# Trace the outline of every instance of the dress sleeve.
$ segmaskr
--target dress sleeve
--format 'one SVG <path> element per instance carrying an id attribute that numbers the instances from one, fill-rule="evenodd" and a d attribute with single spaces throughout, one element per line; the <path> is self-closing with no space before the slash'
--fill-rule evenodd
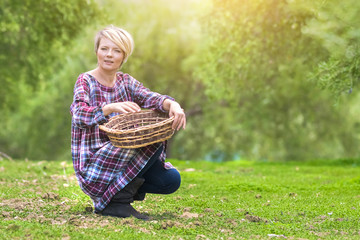
<path id="1" fill-rule="evenodd" d="M 76 126 L 80 128 L 85 128 L 104 123 L 107 120 L 101 108 L 107 103 L 103 103 L 97 106 L 90 106 L 90 88 L 88 82 L 84 79 L 83 75 L 80 75 L 75 85 L 74 90 L 74 94 L 73 103 L 71 104 L 70 111 L 72 115 L 72 123 Z"/>
<path id="2" fill-rule="evenodd" d="M 167 112 L 163 109 L 163 103 L 165 99 L 168 99 L 173 100 L 175 99 L 171 97 L 166 95 L 162 95 L 158 93 L 154 92 L 153 92 L 149 89 L 143 86 L 144 85 L 132 77 L 130 75 L 129 77 L 129 86 L 131 94 L 133 101 L 139 105 L 140 107 L 148 109 L 155 109 L 159 110 L 163 112 Z"/>

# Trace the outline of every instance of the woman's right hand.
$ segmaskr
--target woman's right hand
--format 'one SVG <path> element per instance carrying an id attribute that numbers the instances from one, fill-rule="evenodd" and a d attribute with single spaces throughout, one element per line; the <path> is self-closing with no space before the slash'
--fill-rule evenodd
<path id="1" fill-rule="evenodd" d="M 122 102 L 112 103 L 105 105 L 102 109 L 105 116 L 106 116 L 114 112 L 123 113 L 137 112 L 141 111 L 141 109 L 139 105 L 134 102 L 126 101 L 127 102 Z"/>

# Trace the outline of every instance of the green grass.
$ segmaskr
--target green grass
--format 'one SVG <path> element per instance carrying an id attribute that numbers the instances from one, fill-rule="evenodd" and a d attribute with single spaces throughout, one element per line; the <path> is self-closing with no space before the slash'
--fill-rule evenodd
<path id="1" fill-rule="evenodd" d="M 100 216 L 92 213 L 90 200 L 78 187 L 71 162 L 23 161 L 0 160 L 0 239 L 168 239 L 360 239 L 360 162 L 347 160 L 274 163 L 243 161 L 220 163 L 181 161 L 170 160 L 180 170 L 182 177 L 182 186 L 176 193 L 169 195 L 147 195 L 145 201 L 133 204 L 137 209 L 152 216 L 152 220 L 147 222 L 131 218 L 124 219 Z"/>

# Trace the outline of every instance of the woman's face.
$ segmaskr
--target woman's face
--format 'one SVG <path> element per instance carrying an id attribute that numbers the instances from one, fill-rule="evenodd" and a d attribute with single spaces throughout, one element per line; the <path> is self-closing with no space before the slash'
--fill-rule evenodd
<path id="1" fill-rule="evenodd" d="M 123 61 L 123 53 L 119 47 L 114 43 L 110 40 L 106 38 L 101 38 L 99 46 L 97 52 L 98 66 L 104 70 L 107 71 L 117 71 L 120 67 Z"/>

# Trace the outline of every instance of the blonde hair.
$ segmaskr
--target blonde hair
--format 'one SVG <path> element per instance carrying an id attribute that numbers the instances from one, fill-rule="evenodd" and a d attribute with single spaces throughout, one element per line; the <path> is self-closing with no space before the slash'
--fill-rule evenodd
<path id="1" fill-rule="evenodd" d="M 97 33 L 95 39 L 95 52 L 97 53 L 100 43 L 100 42 L 102 38 L 106 38 L 110 40 L 114 43 L 120 48 L 124 55 L 124 57 L 123 61 L 121 65 L 127 61 L 128 57 L 132 54 L 134 47 L 134 42 L 132 37 L 126 30 L 110 25 Z"/>

